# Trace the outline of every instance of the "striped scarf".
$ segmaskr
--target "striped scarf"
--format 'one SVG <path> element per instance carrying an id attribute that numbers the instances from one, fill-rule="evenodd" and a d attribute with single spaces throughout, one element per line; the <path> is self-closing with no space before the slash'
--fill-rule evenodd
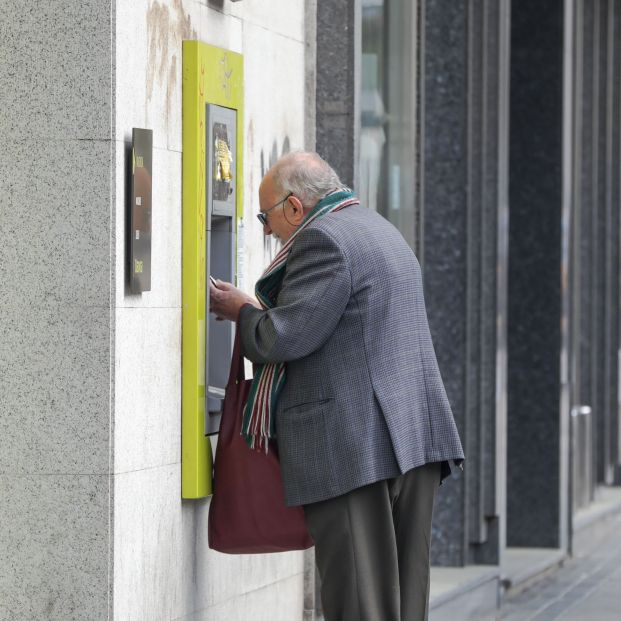
<path id="1" fill-rule="evenodd" d="M 285 362 L 257 364 L 244 413 L 241 432 L 250 447 L 254 449 L 262 448 L 267 452 L 269 439 L 275 437 L 274 413 L 278 398 L 285 383 Z M 265 311 L 275 307 L 284 276 L 288 257 L 295 239 L 302 230 L 317 218 L 359 202 L 347 188 L 334 191 L 319 201 L 284 245 L 258 281 L 255 288 L 256 297 Z"/>

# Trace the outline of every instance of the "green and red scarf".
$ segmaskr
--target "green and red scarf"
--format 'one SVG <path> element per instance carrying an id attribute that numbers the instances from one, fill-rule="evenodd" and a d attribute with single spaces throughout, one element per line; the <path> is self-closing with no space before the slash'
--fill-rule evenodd
<path id="1" fill-rule="evenodd" d="M 286 379 L 285 362 L 256 365 L 255 371 L 247 403 L 245 407 L 241 433 L 245 438 L 250 447 L 267 451 L 269 439 L 275 437 L 275 428 L 274 415 L 277 401 Z M 288 257 L 295 239 L 302 230 L 317 218 L 329 213 L 334 212 L 354 204 L 359 204 L 359 200 L 347 189 L 334 191 L 318 202 L 283 246 L 256 284 L 255 289 L 256 296 L 265 311 L 275 307 L 284 276 Z"/>

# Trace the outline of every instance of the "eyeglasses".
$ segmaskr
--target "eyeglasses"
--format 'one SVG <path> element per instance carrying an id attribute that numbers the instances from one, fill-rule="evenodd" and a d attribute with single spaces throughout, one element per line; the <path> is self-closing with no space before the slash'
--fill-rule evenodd
<path id="1" fill-rule="evenodd" d="M 257 214 L 257 217 L 263 226 L 267 225 L 267 213 L 284 203 L 294 194 L 291 191 L 286 197 L 271 207 L 264 211 Z"/>

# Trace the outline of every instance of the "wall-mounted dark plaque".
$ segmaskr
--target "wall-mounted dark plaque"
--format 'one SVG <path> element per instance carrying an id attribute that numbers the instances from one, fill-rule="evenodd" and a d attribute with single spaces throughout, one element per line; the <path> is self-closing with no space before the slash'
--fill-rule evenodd
<path id="1" fill-rule="evenodd" d="M 152 130 L 133 128 L 132 133 L 131 175 L 130 236 L 130 270 L 130 288 L 133 293 L 151 290 L 151 270 L 152 174 Z"/>

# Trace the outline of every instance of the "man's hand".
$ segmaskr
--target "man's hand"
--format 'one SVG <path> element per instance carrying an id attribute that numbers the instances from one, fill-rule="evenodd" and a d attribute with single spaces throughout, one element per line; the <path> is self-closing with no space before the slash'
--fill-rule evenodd
<path id="1" fill-rule="evenodd" d="M 218 280 L 215 287 L 210 281 L 210 312 L 214 313 L 218 319 L 227 319 L 233 321 L 237 321 L 241 307 L 246 304 L 249 303 L 258 308 L 262 308 L 258 301 L 235 287 L 230 283 Z"/>

